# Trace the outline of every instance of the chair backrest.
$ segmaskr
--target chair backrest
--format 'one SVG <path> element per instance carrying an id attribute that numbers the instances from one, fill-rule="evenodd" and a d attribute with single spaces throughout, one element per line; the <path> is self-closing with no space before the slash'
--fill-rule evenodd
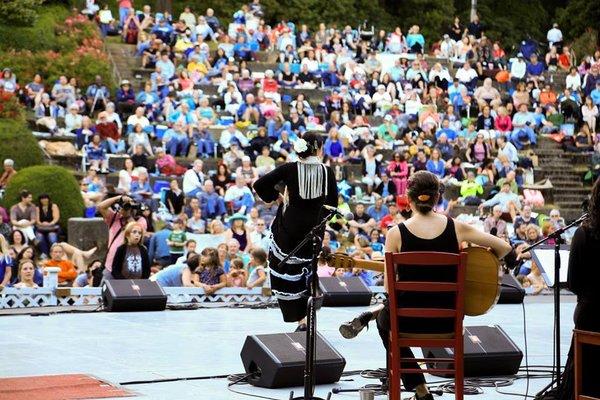
<path id="1" fill-rule="evenodd" d="M 437 252 L 412 252 L 396 253 L 386 252 L 385 257 L 386 267 L 385 272 L 388 286 L 390 315 L 392 338 L 398 334 L 398 320 L 405 317 L 410 318 L 439 319 L 452 318 L 454 322 L 454 332 L 462 332 L 462 324 L 464 312 L 465 273 L 467 258 L 467 253 L 456 254 Z M 402 306 L 399 301 L 399 296 L 409 293 L 419 294 L 432 293 L 454 293 L 454 304 L 444 305 L 444 307 L 414 306 Z M 415 281 L 402 279 L 401 268 L 430 268 L 432 272 L 431 278 Z M 435 281 L 435 268 L 456 268 L 456 281 Z"/>

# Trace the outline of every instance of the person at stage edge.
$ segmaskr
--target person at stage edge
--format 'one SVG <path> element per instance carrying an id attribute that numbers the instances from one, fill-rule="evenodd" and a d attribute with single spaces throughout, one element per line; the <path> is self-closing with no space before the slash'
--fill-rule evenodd
<path id="1" fill-rule="evenodd" d="M 597 286 L 600 276 L 600 271 L 593 260 L 597 257 L 597 250 L 600 246 L 600 179 L 594 183 L 588 209 L 588 218 L 576 231 L 571 242 L 568 268 L 567 285 L 570 291 L 577 295 L 577 304 L 573 315 L 575 329 L 600 333 L 600 319 L 597 312 L 600 308 L 600 293 Z M 600 381 L 598 377 L 598 361 L 600 354 L 598 347 L 584 346 L 582 362 L 582 389 L 581 394 L 595 398 L 600 398 Z M 571 346 L 556 399 L 561 400 L 574 400 L 574 349 L 572 341 Z"/>
<path id="2" fill-rule="evenodd" d="M 306 330 L 307 303 L 312 254 L 312 243 L 308 243 L 294 256 L 281 266 L 279 264 L 307 235 L 321 220 L 324 215 L 322 205 L 337 206 L 337 188 L 333 170 L 322 163 L 323 143 L 320 135 L 309 132 L 294 143 L 294 149 L 300 160 L 281 165 L 255 182 L 254 188 L 259 197 L 267 203 L 278 201 L 279 205 L 277 213 L 271 227 L 273 237 L 269 249 L 268 263 L 270 270 L 271 288 L 278 301 L 285 322 L 298 322 L 298 330 Z"/>
<path id="3" fill-rule="evenodd" d="M 427 171 L 419 171 L 409 179 L 407 192 L 412 214 L 410 218 L 389 230 L 386 237 L 385 252 L 399 253 L 406 252 L 441 252 L 459 254 L 460 244 L 466 242 L 488 248 L 500 259 L 511 251 L 510 245 L 500 238 L 480 231 L 469 225 L 433 211 L 440 197 L 440 183 L 437 176 Z M 383 304 L 361 314 L 353 320 L 343 324 L 340 328 L 342 335 L 347 338 L 355 337 L 372 319 L 376 319 L 377 327 L 384 346 L 387 350 L 390 327 L 389 306 L 386 298 Z M 436 319 L 400 318 L 401 332 L 430 334 L 453 332 L 454 324 L 452 319 Z M 436 275 L 431 277 L 431 269 L 415 266 L 402 268 L 403 280 L 447 282 L 456 281 L 456 269 L 452 266 L 445 268 L 436 268 Z M 415 392 L 414 400 L 434 400 L 427 388 L 424 376 L 420 373 L 407 373 L 401 375 L 405 390 Z M 452 307 L 455 299 L 452 294 L 437 293 L 429 295 L 426 306 L 436 308 Z M 401 348 L 401 358 L 413 358 L 414 356 L 410 348 Z M 411 300 L 408 294 L 403 299 L 403 304 L 410 307 L 416 299 Z M 405 362 L 403 368 L 419 368 L 416 362 Z M 386 280 L 385 287 L 387 292 L 388 284 Z"/>

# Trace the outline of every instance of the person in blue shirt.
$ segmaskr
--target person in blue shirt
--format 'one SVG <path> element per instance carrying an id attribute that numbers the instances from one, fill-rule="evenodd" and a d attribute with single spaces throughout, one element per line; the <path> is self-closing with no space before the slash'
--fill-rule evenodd
<path id="1" fill-rule="evenodd" d="M 329 136 L 326 140 L 324 144 L 324 154 L 329 157 L 333 159 L 343 159 L 345 155 L 344 149 L 339 139 L 339 134 L 336 127 L 332 127 L 329 132 Z"/>
<path id="2" fill-rule="evenodd" d="M 543 75 L 542 75 L 545 70 L 545 64 L 539 61 L 537 54 L 533 53 L 530 57 L 530 63 L 527 64 L 526 71 L 528 80 L 535 81 L 533 82 L 543 81 L 544 79 Z"/>
<path id="3" fill-rule="evenodd" d="M 439 139 L 441 135 L 445 135 L 448 141 L 453 143 L 454 142 L 455 142 L 458 135 L 456 131 L 450 127 L 450 120 L 445 118 L 442 122 L 442 129 L 438 130 L 435 134 L 436 136 L 436 140 L 440 140 Z"/>
<path id="4" fill-rule="evenodd" d="M 370 206 L 367 210 L 367 214 L 378 222 L 380 222 L 383 217 L 389 213 L 388 207 L 384 204 L 384 200 L 382 197 L 378 196 L 375 201 L 375 204 Z"/>
<path id="5" fill-rule="evenodd" d="M 185 263 L 177 263 L 169 266 L 163 269 L 149 279 L 158 283 L 162 287 L 197 287 L 196 282 L 198 282 L 198 277 L 195 272 L 199 265 L 199 255 L 191 251 L 187 256 L 187 259 Z"/>
<path id="6" fill-rule="evenodd" d="M 183 124 L 179 121 L 177 121 L 174 127 L 167 130 L 164 135 L 162 140 L 169 154 L 170 154 L 174 157 L 181 156 L 186 156 L 188 151 L 189 142 L 188 133 L 184 131 Z"/>
<path id="7" fill-rule="evenodd" d="M 440 151 L 436 148 L 434 148 L 431 153 L 431 157 L 426 164 L 426 169 L 430 172 L 437 176 L 441 179 L 445 176 L 445 162 L 441 158 Z"/>
<path id="8" fill-rule="evenodd" d="M 239 60 L 252 61 L 253 55 L 250 45 L 246 41 L 246 36 L 240 35 L 236 43 L 233 47 L 234 57 Z"/>
<path id="9" fill-rule="evenodd" d="M 165 43 L 171 43 L 171 36 L 173 32 L 173 27 L 167 22 L 165 18 L 163 18 L 152 28 L 151 33 L 156 34 L 157 38 L 161 39 Z"/>
<path id="10" fill-rule="evenodd" d="M 151 236 L 150 241 L 148 247 L 148 254 L 151 264 L 158 264 L 164 267 L 170 264 L 170 249 L 167 243 L 167 240 L 171 233 L 171 230 L 166 227 L 161 230 L 155 233 Z"/>
<path id="11" fill-rule="evenodd" d="M 524 145 L 528 143 L 535 146 L 537 141 L 536 135 L 533 129 L 535 125 L 535 121 L 532 113 L 529 112 L 527 108 L 527 104 L 519 104 L 519 112 L 514 114 L 512 123 L 513 125 L 513 131 L 509 139 L 518 150 L 522 149 Z"/>
<path id="12" fill-rule="evenodd" d="M 411 53 L 422 53 L 425 47 L 425 40 L 422 34 L 420 33 L 420 29 L 418 25 L 414 25 L 414 26 L 410 28 L 407 36 L 406 37 L 406 43 L 409 48 Z"/>

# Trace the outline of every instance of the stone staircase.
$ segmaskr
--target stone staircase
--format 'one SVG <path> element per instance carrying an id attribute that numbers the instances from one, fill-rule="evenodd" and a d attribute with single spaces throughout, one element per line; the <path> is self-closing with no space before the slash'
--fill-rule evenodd
<path id="1" fill-rule="evenodd" d="M 109 55 L 109 58 L 113 65 L 113 77 L 117 86 L 121 80 L 129 80 L 134 86 L 136 90 L 140 88 L 140 83 L 135 77 L 135 69 L 139 67 L 140 63 L 140 59 L 135 56 L 136 47 L 132 45 L 120 43 L 106 43 L 106 49 Z"/>

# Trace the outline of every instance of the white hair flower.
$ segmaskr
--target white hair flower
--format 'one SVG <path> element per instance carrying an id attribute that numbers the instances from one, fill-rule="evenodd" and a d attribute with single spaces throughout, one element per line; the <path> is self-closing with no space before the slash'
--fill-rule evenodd
<path id="1" fill-rule="evenodd" d="M 303 139 L 299 139 L 297 140 L 296 140 L 293 146 L 295 152 L 298 153 L 302 153 L 308 150 L 308 143 Z"/>

